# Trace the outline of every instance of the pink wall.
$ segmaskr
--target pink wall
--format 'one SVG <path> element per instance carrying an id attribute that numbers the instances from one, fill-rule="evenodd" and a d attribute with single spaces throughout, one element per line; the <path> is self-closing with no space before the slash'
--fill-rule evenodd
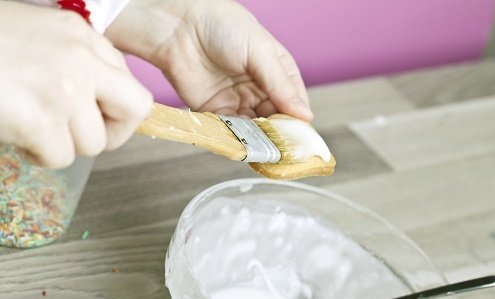
<path id="1" fill-rule="evenodd" d="M 493 14 L 495 10 L 495 0 L 305 0 L 239 0 L 256 15 L 260 22 L 280 40 L 291 52 L 297 60 L 306 83 L 311 85 L 371 75 L 401 71 L 409 69 L 479 58 L 483 52 L 489 36 Z M 128 57 L 129 65 L 138 78 L 153 91 L 157 100 L 173 105 L 182 105 L 176 95 L 162 77 L 159 71 L 135 58 Z"/>

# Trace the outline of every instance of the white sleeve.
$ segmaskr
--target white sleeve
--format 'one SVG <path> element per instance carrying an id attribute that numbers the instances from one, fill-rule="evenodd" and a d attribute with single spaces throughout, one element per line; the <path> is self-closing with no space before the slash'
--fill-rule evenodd
<path id="1" fill-rule="evenodd" d="M 90 18 L 92 25 L 97 32 L 103 34 L 107 28 L 115 19 L 128 3 L 131 0 L 86 0 L 86 6 L 90 13 Z"/>
<path id="2" fill-rule="evenodd" d="M 85 0 L 86 7 L 90 12 L 90 18 L 92 25 L 98 33 L 103 34 L 107 28 L 115 19 L 128 3 L 131 0 Z M 57 7 L 57 0 L 22 0 L 20 1 L 41 5 Z"/>

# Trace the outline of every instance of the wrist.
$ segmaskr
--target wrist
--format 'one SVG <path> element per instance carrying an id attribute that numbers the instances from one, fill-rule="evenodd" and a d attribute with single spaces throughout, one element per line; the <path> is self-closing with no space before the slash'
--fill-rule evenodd
<path id="1" fill-rule="evenodd" d="M 184 18 L 188 9 L 195 0 L 184 0 L 180 1 L 168 0 L 155 1 L 153 0 L 131 0 L 105 32 L 105 36 L 111 40 L 115 47 L 124 52 L 132 54 L 151 62 L 156 54 L 167 42 L 174 34 L 178 28 L 184 24 Z"/>

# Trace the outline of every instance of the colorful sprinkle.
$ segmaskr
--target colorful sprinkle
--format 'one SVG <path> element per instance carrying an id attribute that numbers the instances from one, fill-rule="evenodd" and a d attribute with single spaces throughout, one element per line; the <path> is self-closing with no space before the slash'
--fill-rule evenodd
<path id="1" fill-rule="evenodd" d="M 0 145 L 0 246 L 27 248 L 39 246 L 52 242 L 63 232 L 69 221 L 71 208 L 67 201 L 67 186 L 65 178 L 59 173 L 33 166 L 22 159 L 13 146 L 5 145 Z"/>
<path id="2" fill-rule="evenodd" d="M 81 237 L 82 240 L 86 240 L 89 236 L 90 233 L 89 230 L 85 230 L 82 234 Z"/>

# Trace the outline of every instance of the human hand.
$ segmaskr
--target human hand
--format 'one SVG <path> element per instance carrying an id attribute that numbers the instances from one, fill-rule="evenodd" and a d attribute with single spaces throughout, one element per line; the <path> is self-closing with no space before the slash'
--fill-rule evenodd
<path id="1" fill-rule="evenodd" d="M 13 144 L 26 152 L 29 160 L 42 166 L 56 168 L 68 166 L 77 154 L 94 156 L 105 149 L 113 149 L 119 146 L 129 138 L 141 120 L 147 116 L 151 108 L 152 98 L 149 92 L 134 79 L 127 68 L 121 53 L 112 46 L 110 42 L 93 31 L 81 17 L 71 12 L 62 11 L 6 1 L 0 1 L 0 74 L 0 142 Z"/>
<path id="2" fill-rule="evenodd" d="M 304 84 L 295 61 L 285 48 L 266 31 L 246 9 L 233 0 L 211 0 L 207 1 L 191 0 L 176 1 L 172 0 L 153 1 L 147 0 L 132 0 L 105 33 L 118 48 L 146 59 L 161 69 L 184 101 L 193 109 L 199 111 L 210 111 L 221 114 L 232 115 L 244 115 L 249 117 L 266 116 L 279 112 L 310 121 L 313 116 L 309 107 L 308 98 Z"/>

